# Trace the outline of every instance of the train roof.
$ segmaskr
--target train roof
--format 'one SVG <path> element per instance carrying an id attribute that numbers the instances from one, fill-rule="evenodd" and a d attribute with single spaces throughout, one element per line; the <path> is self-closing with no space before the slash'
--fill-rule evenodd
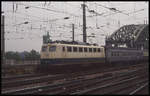
<path id="1" fill-rule="evenodd" d="M 98 47 L 103 47 L 101 46 L 97 46 L 99 45 L 95 43 L 93 44 L 83 42 L 75 41 L 68 41 L 60 40 L 62 41 L 57 40 L 55 41 L 51 41 L 45 44 L 42 45 L 55 45 L 53 44 L 58 45 L 72 46 L 80 46 L 84 47 L 82 46 L 86 47 L 87 45 L 87 47 L 91 46 Z"/>
<path id="2" fill-rule="evenodd" d="M 136 48 L 132 48 L 122 47 L 106 47 L 106 49 L 113 50 L 141 50 L 143 51 L 144 50 L 145 50 L 144 48 L 143 50 L 141 49 Z"/>
<path id="3" fill-rule="evenodd" d="M 75 41 L 68 41 L 60 40 L 62 41 L 57 40 L 55 41 L 50 41 L 47 43 L 45 44 L 52 43 L 50 44 L 54 43 L 65 44 L 69 44 L 82 45 L 92 45 L 97 46 L 97 44 L 96 43 L 92 44 L 83 42 Z"/>
<path id="4" fill-rule="evenodd" d="M 48 46 L 52 45 L 61 46 L 71 46 L 74 47 L 72 46 L 81 47 L 92 47 L 103 48 L 103 46 L 99 46 L 89 45 L 85 45 L 73 44 L 67 44 L 55 43 L 50 43 L 46 44 L 42 44 L 45 46 L 48 45 Z"/>

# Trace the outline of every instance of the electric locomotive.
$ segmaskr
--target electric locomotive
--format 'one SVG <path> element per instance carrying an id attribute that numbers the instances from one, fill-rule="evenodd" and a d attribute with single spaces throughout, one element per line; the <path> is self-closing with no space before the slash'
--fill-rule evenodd
<path id="1" fill-rule="evenodd" d="M 77 72 L 77 68 L 78 70 L 82 67 L 89 66 L 91 64 L 97 64 L 99 63 L 104 64 L 105 62 L 105 54 L 104 47 L 97 46 L 91 45 L 72 44 L 67 44 L 55 43 L 50 43 L 46 44 L 43 44 L 41 51 L 41 63 L 39 71 L 41 68 L 43 72 L 43 69 L 52 71 L 58 71 L 62 70 L 62 71 L 66 69 L 67 70 L 71 70 L 75 69 Z"/>

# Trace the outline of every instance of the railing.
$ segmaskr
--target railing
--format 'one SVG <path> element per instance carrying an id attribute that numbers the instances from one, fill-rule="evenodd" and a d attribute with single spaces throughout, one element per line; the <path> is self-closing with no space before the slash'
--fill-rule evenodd
<path id="1" fill-rule="evenodd" d="M 5 65 L 31 65 L 29 64 L 33 65 L 31 64 L 35 65 L 40 64 L 40 60 L 5 60 Z"/>

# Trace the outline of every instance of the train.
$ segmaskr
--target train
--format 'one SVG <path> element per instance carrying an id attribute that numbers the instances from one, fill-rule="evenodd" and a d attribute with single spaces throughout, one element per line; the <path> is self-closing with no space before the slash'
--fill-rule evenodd
<path id="1" fill-rule="evenodd" d="M 148 50 L 144 50 L 132 48 L 113 48 L 104 46 L 100 46 L 87 44 L 76 44 L 68 43 L 50 42 L 52 43 L 43 44 L 41 49 L 40 56 L 41 54 L 40 61 L 41 63 L 37 66 L 39 72 L 70 72 L 82 70 L 84 68 L 88 67 L 92 68 L 92 66 L 96 67 L 100 67 L 102 68 L 104 66 L 114 65 L 118 63 L 125 64 L 129 63 L 129 64 L 137 62 L 143 62 L 148 61 L 148 57 L 149 55 Z"/>

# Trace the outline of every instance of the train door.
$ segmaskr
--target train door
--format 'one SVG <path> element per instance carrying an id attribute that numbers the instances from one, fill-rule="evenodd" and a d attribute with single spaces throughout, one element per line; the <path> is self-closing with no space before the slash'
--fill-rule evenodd
<path id="1" fill-rule="evenodd" d="M 67 48 L 65 46 L 61 46 L 62 52 L 61 50 L 61 54 L 62 58 L 66 58 L 66 56 Z"/>

